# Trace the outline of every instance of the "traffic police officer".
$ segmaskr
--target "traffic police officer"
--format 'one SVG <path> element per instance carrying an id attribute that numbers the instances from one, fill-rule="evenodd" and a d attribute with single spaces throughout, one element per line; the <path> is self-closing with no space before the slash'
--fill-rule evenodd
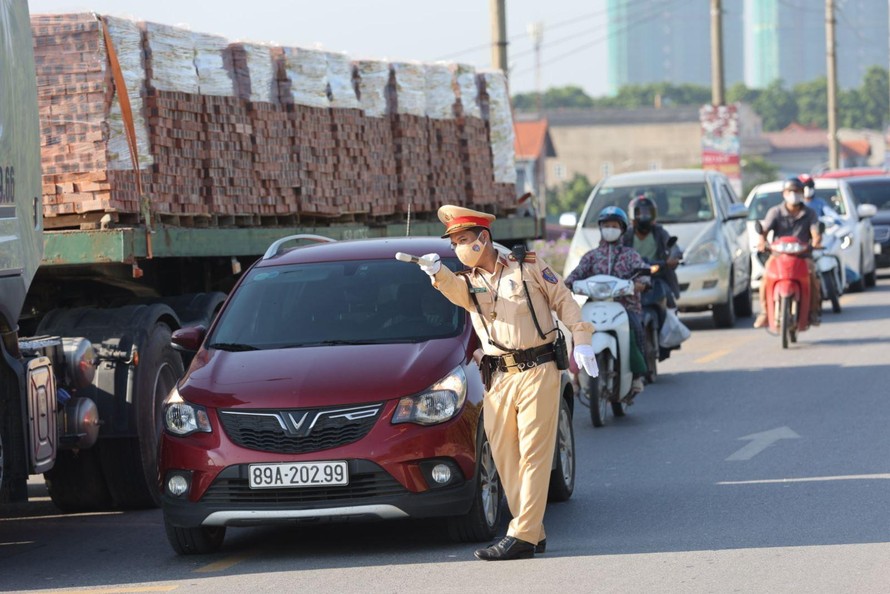
<path id="1" fill-rule="evenodd" d="M 422 256 L 431 263 L 420 266 L 430 276 L 434 286 L 453 303 L 468 310 L 484 353 L 480 363 L 486 385 L 483 409 L 484 425 L 513 517 L 506 536 L 495 545 L 475 551 L 475 557 L 484 560 L 502 560 L 532 557 L 546 548 L 543 520 L 556 437 L 559 406 L 560 373 L 557 367 L 554 341 L 558 334 L 552 310 L 573 334 L 575 361 L 593 376 L 597 375 L 595 356 L 591 346 L 592 324 L 582 320 L 580 308 L 557 274 L 532 252 L 525 253 L 500 251 L 493 244 L 490 228 L 494 215 L 447 204 L 439 209 L 438 216 L 446 227 L 444 238 L 450 238 L 458 259 L 469 269 L 456 274 L 442 266 L 436 253 Z"/>

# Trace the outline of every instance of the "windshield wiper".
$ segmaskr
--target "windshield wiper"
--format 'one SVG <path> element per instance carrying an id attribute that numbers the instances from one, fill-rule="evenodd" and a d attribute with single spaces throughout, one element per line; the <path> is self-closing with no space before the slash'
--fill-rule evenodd
<path id="1" fill-rule="evenodd" d="M 248 351 L 261 350 L 257 347 L 252 345 L 236 343 L 211 343 L 207 348 L 219 349 L 220 350 L 235 352 L 244 351 Z"/>

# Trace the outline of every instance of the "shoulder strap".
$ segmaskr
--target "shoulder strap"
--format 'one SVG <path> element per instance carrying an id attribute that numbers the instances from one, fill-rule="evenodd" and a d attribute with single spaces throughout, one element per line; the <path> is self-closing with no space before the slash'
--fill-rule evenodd
<path id="1" fill-rule="evenodd" d="M 488 329 L 487 325 L 476 295 L 472 290 L 472 286 L 467 275 L 463 275 L 463 279 L 467 285 L 469 293 L 479 316 L 481 323 L 486 334 L 486 337 L 489 343 L 497 348 L 506 352 L 511 352 L 514 350 L 504 346 L 493 340 Z"/>
<path id="2" fill-rule="evenodd" d="M 520 275 L 525 292 L 527 297 L 528 305 L 535 327 L 541 339 L 546 339 L 546 334 L 542 330 L 535 313 L 532 299 L 525 279 L 522 273 L 522 262 L 519 263 L 520 271 Z"/>

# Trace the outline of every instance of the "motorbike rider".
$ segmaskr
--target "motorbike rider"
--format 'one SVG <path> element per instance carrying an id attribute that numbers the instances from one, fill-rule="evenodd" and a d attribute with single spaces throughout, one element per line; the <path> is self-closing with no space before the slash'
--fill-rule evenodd
<path id="1" fill-rule="evenodd" d="M 773 231 L 773 240 L 782 237 L 793 236 L 814 248 L 821 248 L 821 233 L 819 229 L 819 219 L 817 213 L 803 203 L 804 185 L 797 177 L 787 179 L 783 187 L 783 202 L 767 211 L 762 227 L 762 232 L 758 239 L 758 253 L 766 250 L 768 232 Z M 821 286 L 813 260 L 809 256 L 807 264 L 810 275 L 810 325 L 818 326 L 821 320 Z M 761 310 L 754 323 L 755 328 L 764 327 L 768 321 L 765 309 L 766 297 L 766 279 L 760 285 L 759 295 Z M 770 260 L 775 256 L 771 255 L 764 266 L 768 270 Z"/>
<path id="2" fill-rule="evenodd" d="M 622 244 L 621 239 L 629 227 L 629 220 L 623 209 L 615 206 L 607 206 L 600 211 L 597 219 L 601 235 L 601 240 L 599 246 L 589 251 L 582 257 L 577 266 L 563 281 L 571 289 L 574 282 L 599 274 L 605 274 L 628 280 L 640 269 L 648 267 L 646 263 L 634 249 Z M 631 330 L 631 351 L 630 364 L 633 375 L 632 396 L 643 392 L 643 378 L 648 371 L 642 349 L 644 339 L 641 316 L 642 312 L 640 294 L 649 287 L 650 279 L 647 274 L 634 278 L 635 293 L 631 296 L 621 297 L 617 299 L 626 309 Z"/>
<path id="3" fill-rule="evenodd" d="M 651 290 L 642 295 L 643 304 L 656 304 L 658 313 L 658 326 L 659 332 L 665 323 L 666 308 L 676 308 L 676 299 L 679 298 L 680 292 L 676 269 L 682 257 L 682 252 L 676 244 L 668 246 L 671 235 L 657 222 L 658 209 L 655 202 L 644 194 L 639 194 L 628 204 L 633 226 L 625 232 L 622 239 L 624 245 L 635 249 L 648 264 L 660 264 L 660 268 L 654 276 Z M 659 357 L 660 361 L 667 357 L 668 352 L 660 352 Z"/>
<path id="4" fill-rule="evenodd" d="M 815 196 L 815 183 L 811 175 L 803 174 L 798 177 L 804 185 L 803 196 L 804 204 L 814 210 L 819 217 L 826 216 L 835 222 L 840 221 L 839 215 L 835 209 L 828 205 L 828 203 L 823 199 Z"/>

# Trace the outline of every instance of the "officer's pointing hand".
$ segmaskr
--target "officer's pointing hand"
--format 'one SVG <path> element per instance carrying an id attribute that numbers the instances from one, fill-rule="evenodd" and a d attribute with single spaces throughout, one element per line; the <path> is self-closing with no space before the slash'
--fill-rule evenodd
<path id="1" fill-rule="evenodd" d="M 422 259 L 433 263 L 431 264 L 420 263 L 419 265 L 421 269 L 431 277 L 435 275 L 441 268 L 440 255 L 433 253 L 422 256 Z"/>
<path id="2" fill-rule="evenodd" d="M 573 356 L 578 367 L 583 368 L 590 377 L 597 377 L 599 373 L 598 367 L 595 356 L 596 354 L 592 346 L 587 344 L 583 344 L 579 345 L 576 345 L 573 351 Z"/>

